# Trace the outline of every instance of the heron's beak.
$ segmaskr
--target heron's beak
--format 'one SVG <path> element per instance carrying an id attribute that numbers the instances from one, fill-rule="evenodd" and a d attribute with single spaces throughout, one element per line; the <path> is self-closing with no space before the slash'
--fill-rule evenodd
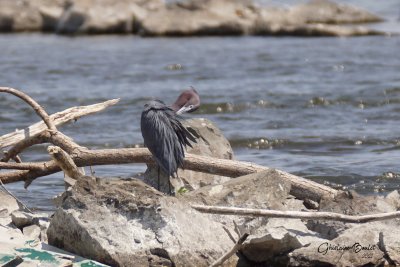
<path id="1" fill-rule="evenodd" d="M 181 115 L 182 114 L 190 111 L 192 109 L 186 106 L 183 106 L 183 107 L 179 109 L 176 113 L 177 115 Z"/>

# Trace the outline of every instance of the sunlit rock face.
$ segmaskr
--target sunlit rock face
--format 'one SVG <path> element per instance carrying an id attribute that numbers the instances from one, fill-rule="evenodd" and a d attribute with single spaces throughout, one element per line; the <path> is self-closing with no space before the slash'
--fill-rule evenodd
<path id="1" fill-rule="evenodd" d="M 203 1 L 197 0 L 165 2 L 161 0 L 144 1 L 140 0 L 123 0 L 119 1 L 105 0 L 59 0 L 55 1 L 45 0 L 34 0 L 30 1 L 0 1 L 0 31 L 5 32 L 34 31 L 45 31 L 66 34 L 94 34 L 117 33 L 126 34 L 137 33 L 142 35 L 151 36 L 236 35 L 288 35 L 311 36 L 345 36 L 383 34 L 382 32 L 374 31 L 362 26 L 357 27 L 344 25 L 361 23 L 378 22 L 382 19 L 362 9 L 355 7 L 323 0 L 315 0 L 305 4 L 300 4 L 289 8 L 263 7 L 249 0 L 211 0 Z"/>

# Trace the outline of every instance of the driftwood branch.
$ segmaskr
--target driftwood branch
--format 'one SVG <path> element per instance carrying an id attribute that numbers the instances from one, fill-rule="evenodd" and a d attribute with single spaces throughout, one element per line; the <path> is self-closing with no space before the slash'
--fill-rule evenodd
<path id="1" fill-rule="evenodd" d="M 192 209 L 193 208 L 201 212 L 208 213 L 226 215 L 231 215 L 248 216 L 257 217 L 280 218 L 300 219 L 311 220 L 328 220 L 345 222 L 352 223 L 364 223 L 374 221 L 386 220 L 391 219 L 400 218 L 400 211 L 367 215 L 358 216 L 352 215 L 346 215 L 337 213 L 327 212 L 316 212 L 294 211 L 282 211 L 276 210 L 256 209 L 252 209 L 231 207 L 209 206 L 196 205 L 192 205 Z"/>
<path id="2" fill-rule="evenodd" d="M 57 165 L 62 169 L 66 176 L 76 180 L 83 176 L 83 175 L 75 164 L 72 158 L 63 150 L 59 147 L 55 146 L 49 146 L 47 150 L 50 155 Z"/>
<path id="3" fill-rule="evenodd" d="M 54 145 L 58 146 L 62 148 L 69 153 L 73 153 L 74 150 L 78 148 L 84 148 L 77 144 L 69 137 L 58 131 L 54 132 L 51 132 L 45 129 L 44 131 L 32 137 L 27 138 L 22 140 L 16 144 L 8 151 L 4 153 L 4 157 L 0 161 L 7 162 L 11 159 L 17 157 L 19 153 L 33 145 L 45 143 L 50 143 Z"/>
<path id="4" fill-rule="evenodd" d="M 71 156 L 77 166 L 82 167 L 86 166 L 120 164 L 143 163 L 154 163 L 152 156 L 147 148 L 132 148 L 114 149 L 90 150 L 83 148 L 77 148 Z M 236 177 L 261 171 L 268 170 L 269 168 L 252 163 L 213 158 L 199 155 L 187 154 L 184 163 L 184 168 L 195 171 L 208 173 L 232 177 Z M 323 185 L 282 171 L 277 171 L 281 174 L 282 178 L 290 182 L 291 186 L 291 193 L 295 196 L 301 199 L 308 198 L 318 202 L 322 198 L 331 198 L 337 194 L 337 190 L 331 188 Z M 36 178 L 61 171 L 59 167 L 54 161 L 47 161 L 49 162 L 32 163 L 35 169 L 23 171 L 16 171 L 4 173 L 0 173 L 0 178 L 5 183 L 9 183 L 19 181 L 25 181 L 27 187 Z"/>
<path id="5" fill-rule="evenodd" d="M 221 265 L 234 254 L 241 249 L 245 240 L 246 240 L 249 235 L 250 234 L 246 233 L 241 236 L 232 249 L 225 254 L 212 264 L 211 263 L 210 267 L 216 267 Z"/>
<path id="6" fill-rule="evenodd" d="M 24 93 L 20 91 L 13 88 L 5 87 L 0 87 L 0 92 L 3 92 L 11 94 L 20 98 L 30 105 L 34 110 L 42 119 L 46 125 L 49 130 L 56 131 L 57 129 L 55 125 L 50 117 L 44 109 L 34 100 L 31 97 Z"/>
<path id="7" fill-rule="evenodd" d="M 82 147 L 75 143 L 68 137 L 58 131 L 55 126 L 80 117 L 100 111 L 111 105 L 113 105 L 120 100 L 116 99 L 93 105 L 84 107 L 76 107 L 48 116 L 45 110 L 31 98 L 25 94 L 15 89 L 3 87 L 0 87 L 0 92 L 5 92 L 13 94 L 23 99 L 34 108 L 35 111 L 40 115 L 44 122 L 37 123 L 21 131 L 19 131 L 0 137 L 0 148 L 8 146 L 15 145 L 6 154 L 1 161 L 6 162 L 15 157 L 26 148 L 39 143 L 50 143 L 67 152 L 71 157 L 73 163 L 80 167 L 98 165 L 140 163 L 154 163 L 151 153 L 145 148 L 92 150 Z M 268 170 L 269 168 L 250 163 L 187 154 L 184 163 L 184 168 L 196 171 L 232 177 L 236 177 L 261 171 Z M 0 179 L 5 183 L 9 183 L 19 181 L 25 181 L 26 188 L 34 179 L 60 171 L 63 166 L 58 159 L 54 157 L 51 161 L 35 163 L 27 163 L 16 165 L 12 163 L 0 164 L 0 167 L 6 169 L 28 169 L 9 172 L 0 172 Z M 298 198 L 318 201 L 322 198 L 330 198 L 336 195 L 337 191 L 331 188 L 297 176 L 281 171 L 277 170 L 283 179 L 291 183 L 291 193 Z"/>
<path id="8" fill-rule="evenodd" d="M 92 105 L 86 106 L 81 106 L 73 107 L 57 113 L 51 115 L 50 118 L 56 126 L 61 125 L 73 120 L 76 120 L 82 117 L 99 112 L 119 102 L 119 99 L 113 99 L 100 103 Z M 15 145 L 25 139 L 31 138 L 41 133 L 47 129 L 46 124 L 44 124 L 42 120 L 22 130 L 18 130 L 14 132 L 4 135 L 0 137 L 0 148 L 2 148 Z"/>

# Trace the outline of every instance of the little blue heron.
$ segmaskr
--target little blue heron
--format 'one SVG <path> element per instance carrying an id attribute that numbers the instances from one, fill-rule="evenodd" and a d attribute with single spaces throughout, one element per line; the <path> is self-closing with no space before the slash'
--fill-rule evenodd
<path id="1" fill-rule="evenodd" d="M 195 111 L 200 105 L 200 99 L 198 94 L 193 87 L 182 92 L 173 105 L 170 107 L 160 100 L 152 100 L 145 104 L 141 117 L 141 130 L 145 145 L 152 154 L 156 161 L 159 169 L 169 176 L 175 177 L 177 173 L 177 169 L 183 165 L 185 154 L 184 148 L 187 146 L 193 147 L 189 141 L 196 142 L 196 138 L 192 131 L 188 131 L 182 124 L 178 115 L 183 113 Z M 158 189 L 160 189 L 160 178 L 158 173 Z"/>

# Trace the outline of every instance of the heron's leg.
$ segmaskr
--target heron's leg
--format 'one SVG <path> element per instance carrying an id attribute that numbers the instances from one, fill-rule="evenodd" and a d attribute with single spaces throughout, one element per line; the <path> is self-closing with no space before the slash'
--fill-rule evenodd
<path id="1" fill-rule="evenodd" d="M 169 195 L 173 195 L 172 194 L 171 186 L 170 177 L 168 177 L 168 181 L 169 191 Z"/>
<path id="2" fill-rule="evenodd" d="M 158 188 L 157 186 L 159 192 L 160 190 L 160 168 L 158 165 L 158 186 L 157 184 Z"/>

